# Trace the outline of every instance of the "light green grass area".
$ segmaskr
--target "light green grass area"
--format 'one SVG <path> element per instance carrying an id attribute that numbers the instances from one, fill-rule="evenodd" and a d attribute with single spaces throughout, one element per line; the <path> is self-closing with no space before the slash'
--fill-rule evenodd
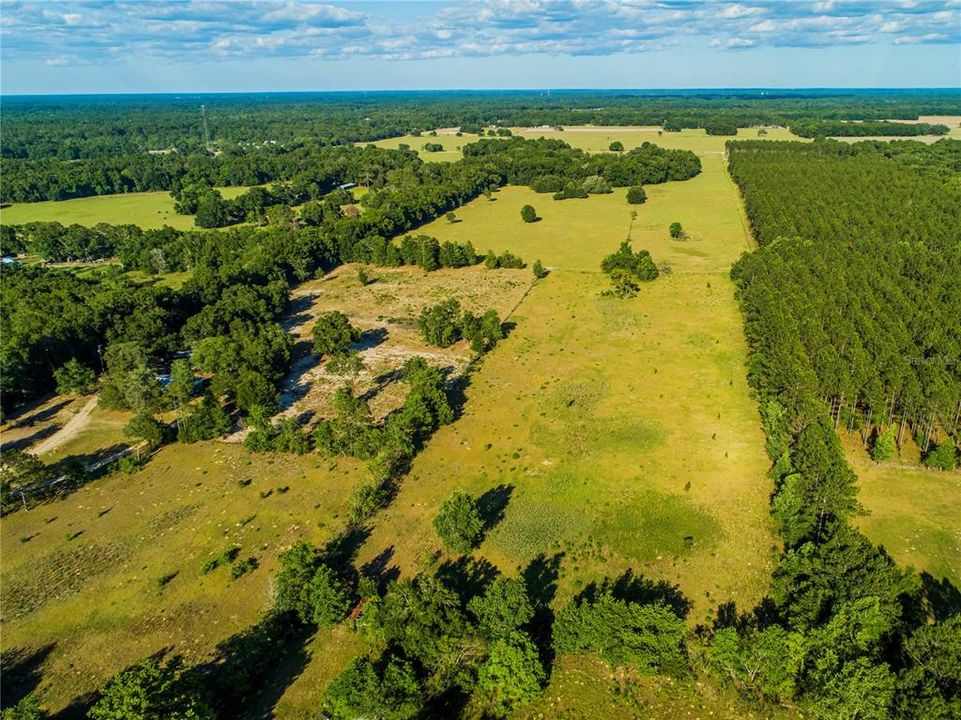
<path id="1" fill-rule="evenodd" d="M 96 689 L 113 674 L 144 657 L 165 649 L 184 655 L 189 664 L 204 661 L 219 642 L 254 624 L 270 604 L 271 578 L 278 571 L 276 556 L 298 538 L 322 544 L 342 527 L 347 495 L 363 471 L 355 461 L 328 462 L 315 456 L 253 456 L 240 446 L 215 442 L 188 446 L 175 444 L 160 451 L 143 470 L 132 475 L 118 474 L 94 481 L 66 498 L 6 516 L 2 525 L 4 651 L 49 649 L 38 692 L 48 710 L 58 711 L 76 697 Z M 260 568 L 231 582 L 229 567 L 203 574 L 203 562 L 234 546 L 240 546 L 240 559 L 256 557 Z"/>
<path id="2" fill-rule="evenodd" d="M 677 583 L 695 604 L 694 621 L 717 603 L 732 599 L 748 605 L 766 590 L 773 536 L 769 527 L 767 465 L 756 411 L 744 378 L 745 345 L 727 268 L 749 246 L 734 189 L 724 172 L 721 153 L 702 155 L 706 171 L 694 180 L 650 187 L 646 205 L 629 207 L 622 191 L 583 200 L 556 201 L 521 187 L 503 188 L 491 202 L 481 197 L 457 212 L 462 223 L 434 222 L 418 230 L 445 240 L 472 241 L 478 249 L 511 250 L 530 262 L 539 257 L 555 271 L 533 289 L 511 318 L 517 327 L 471 378 L 463 417 L 434 436 L 364 550 L 372 556 L 391 546 L 401 571 L 411 571 L 438 545 L 429 522 L 440 504 L 457 487 L 478 495 L 502 484 L 513 488 L 504 522 L 490 533 L 479 552 L 508 572 L 540 553 L 564 552 L 562 588 L 569 594 L 587 580 L 629 568 Z M 658 263 L 669 262 L 674 272 L 643 286 L 638 299 L 623 301 L 600 297 L 609 282 L 599 271 L 599 261 L 627 235 L 632 209 L 638 213 L 632 232 L 635 247 L 649 249 Z M 666 230 L 674 219 L 690 230 L 690 240 L 672 241 Z M 543 219 L 535 224 L 523 224 L 518 210 L 530 201 Z"/>
<path id="3" fill-rule="evenodd" d="M 961 587 L 961 471 L 945 472 L 894 463 L 879 464 L 872 461 L 864 448 L 849 441 L 846 445 L 847 457 L 858 477 L 859 500 L 870 514 L 855 519 L 857 526 L 874 542 L 883 546 L 899 564 L 912 566 L 920 572 L 928 572 L 939 582 L 946 578 L 956 587 Z"/>
<path id="4" fill-rule="evenodd" d="M 0 210 L 0 224 L 22 224 L 30 222 L 59 222 L 65 225 L 76 224 L 91 226 L 101 223 L 116 224 L 134 224 L 146 229 L 156 229 L 167 225 L 179 230 L 186 230 L 195 228 L 193 216 L 177 214 L 174 210 L 174 201 L 169 192 L 161 191 L 97 196 L 58 201 L 46 201 L 30 203 L 16 203 Z M 247 191 L 247 187 L 217 187 L 225 199 L 232 199 Z"/>
<path id="5" fill-rule="evenodd" d="M 455 134 L 440 132 L 436 137 L 426 134 L 419 136 L 406 135 L 380 140 L 370 144 L 387 149 L 397 149 L 402 145 L 406 145 L 417 152 L 422 160 L 432 162 L 453 162 L 462 158 L 462 148 L 467 144 L 477 141 L 478 135 L 466 134 L 459 137 Z M 423 149 L 427 143 L 439 144 L 444 147 L 444 151 L 428 152 Z M 358 143 L 363 146 L 369 143 Z"/>

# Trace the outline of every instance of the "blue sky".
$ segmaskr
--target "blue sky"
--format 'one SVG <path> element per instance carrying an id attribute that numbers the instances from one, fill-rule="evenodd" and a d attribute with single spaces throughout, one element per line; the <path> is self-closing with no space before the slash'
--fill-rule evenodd
<path id="1" fill-rule="evenodd" d="M 146 0 L 65 2 L 0 0 L 0 78 L 3 93 L 120 92 L 206 92 L 365 89 L 602 87 L 637 88 L 698 87 L 961 87 L 961 0 L 756 0 L 691 2 L 684 0 L 475 0 L 471 2 L 324 2 L 309 0 Z"/>

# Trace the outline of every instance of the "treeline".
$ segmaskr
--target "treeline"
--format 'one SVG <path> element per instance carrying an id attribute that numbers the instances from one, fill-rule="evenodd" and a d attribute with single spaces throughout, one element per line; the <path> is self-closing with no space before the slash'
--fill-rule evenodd
<path id="1" fill-rule="evenodd" d="M 832 120 L 916 119 L 921 115 L 957 115 L 960 99 L 956 90 L 928 91 L 706 91 L 661 93 L 646 91 L 555 91 L 549 97 L 539 92 L 455 92 L 307 93 L 296 95 L 233 95 L 166 97 L 105 97 L 9 98 L 5 100 L 3 158 L 72 160 L 121 155 L 138 155 L 175 148 L 181 154 L 205 152 L 204 126 L 199 107 L 203 103 L 213 145 L 221 150 L 300 143 L 308 140 L 324 145 L 377 140 L 442 127 L 461 127 L 475 132 L 490 127 L 581 125 L 668 125 L 678 128 L 698 128 L 721 123 L 736 127 L 790 124 L 800 118 Z"/>
<path id="2" fill-rule="evenodd" d="M 416 153 L 410 150 L 387 150 L 371 147 L 342 146 L 326 147 L 310 142 L 284 146 L 269 146 L 262 148 L 239 147 L 216 155 L 210 153 L 150 155 L 111 155 L 67 162 L 52 159 L 24 160 L 4 158 L 4 164 L 3 202 L 28 202 L 44 200 L 61 200 L 86 196 L 151 191 L 171 191 L 176 195 L 195 186 L 203 189 L 220 186 L 253 186 L 282 180 L 289 184 L 288 192 L 303 198 L 317 198 L 343 183 L 354 182 L 376 187 L 385 185 L 387 171 L 419 163 Z"/>
<path id="3" fill-rule="evenodd" d="M 805 389 L 830 406 L 834 425 L 862 429 L 867 438 L 897 421 L 899 442 L 906 427 L 914 431 L 924 452 L 932 449 L 933 441 L 958 434 L 961 395 L 961 282 L 961 187 L 950 173 L 920 172 L 865 148 L 853 154 L 834 155 L 834 144 L 730 143 L 730 171 L 744 193 L 747 213 L 762 251 L 743 259 L 736 270 L 745 287 L 757 285 L 758 301 L 780 306 L 782 346 L 795 342 L 793 353 L 809 358 Z M 928 152 L 935 163 L 940 163 L 941 152 L 916 142 L 916 153 Z"/>
<path id="4" fill-rule="evenodd" d="M 609 153 L 591 154 L 555 139 L 526 140 L 522 138 L 512 138 L 508 140 L 483 140 L 466 146 L 464 150 L 465 162 L 488 165 L 501 174 L 502 182 L 530 186 L 537 192 L 560 192 L 570 183 L 580 185 L 590 177 L 601 178 L 612 186 L 622 187 L 690 179 L 701 171 L 700 161 L 694 153 L 684 150 L 667 150 L 647 142 L 625 153 Z M 595 192 L 610 191 L 602 187 Z"/>
<path id="5" fill-rule="evenodd" d="M 946 135 L 949 131 L 949 127 L 943 124 L 917 123 L 907 123 L 865 120 L 855 122 L 839 120 L 802 120 L 793 121 L 790 125 L 791 132 L 804 138 L 827 137 L 867 137 L 871 136 L 894 137 L 906 137 L 926 135 Z"/>
<path id="6" fill-rule="evenodd" d="M 944 244 L 940 237 L 906 243 L 899 240 L 892 212 L 837 235 L 831 229 L 808 237 L 765 240 L 762 249 L 744 256 L 732 269 L 750 348 L 749 380 L 758 398 L 775 487 L 771 508 L 785 546 L 774 573 L 773 603 L 743 614 L 728 605 L 705 636 L 707 666 L 745 693 L 772 702 L 794 704 L 820 718 L 952 718 L 961 710 L 961 617 L 911 571 L 901 570 L 850 523 L 861 508 L 856 498 L 856 478 L 846 461 L 835 427 L 839 419 L 831 396 L 847 392 L 846 408 L 864 408 L 878 424 L 890 421 L 890 404 L 905 403 L 913 390 L 921 403 L 959 400 L 956 370 L 936 361 L 944 351 L 957 358 L 958 279 L 958 245 Z M 784 181 L 758 184 L 754 168 L 769 169 L 769 160 L 751 144 L 731 143 L 732 171 L 755 213 L 826 229 L 849 204 L 886 207 L 892 188 L 864 177 L 858 155 L 836 158 L 787 146 L 771 149 Z M 809 171 L 812 161 L 845 178 L 849 162 L 852 173 L 847 183 L 831 182 L 814 194 L 806 184 L 827 179 L 820 171 Z M 948 186 L 926 188 L 945 201 Z M 877 237 L 862 239 L 857 231 L 866 224 Z M 943 382 L 953 383 L 953 391 L 936 387 Z"/>

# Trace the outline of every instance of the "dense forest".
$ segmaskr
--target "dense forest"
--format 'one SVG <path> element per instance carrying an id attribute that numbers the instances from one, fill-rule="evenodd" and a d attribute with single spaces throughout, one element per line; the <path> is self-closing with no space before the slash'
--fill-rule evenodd
<path id="1" fill-rule="evenodd" d="M 868 120 L 856 122 L 850 122 L 834 120 L 809 120 L 805 119 L 795 121 L 790 124 L 790 128 L 793 133 L 802 137 L 808 138 L 834 136 L 832 137 L 842 137 L 899 136 L 904 137 L 927 135 L 946 135 L 950 128 L 943 124 L 890 122 Z"/>
<path id="2" fill-rule="evenodd" d="M 442 127 L 461 128 L 464 132 L 481 133 L 489 126 L 658 125 L 670 130 L 705 128 L 710 134 L 731 135 L 740 127 L 851 120 L 917 119 L 919 115 L 956 112 L 959 94 L 948 90 L 921 94 L 874 92 L 769 93 L 720 91 L 700 93 L 589 92 L 561 91 L 548 97 L 530 92 L 486 93 L 341 93 L 270 96 L 230 95 L 170 97 L 146 96 L 118 101 L 112 98 L 11 98 L 5 99 L 3 157 L 5 161 L 4 202 L 47 200 L 146 190 L 173 190 L 200 178 L 210 185 L 254 185 L 278 179 L 293 180 L 298 173 L 311 171 L 318 147 L 369 141 Z M 916 135 L 921 125 L 889 123 L 878 134 Z"/>
<path id="3" fill-rule="evenodd" d="M 924 448 L 947 447 L 953 468 L 960 396 L 958 367 L 961 302 L 958 184 L 949 174 L 925 173 L 872 151 L 872 145 L 843 152 L 834 144 L 732 142 L 730 170 L 742 190 L 761 249 L 745 255 L 733 268 L 750 348 L 749 379 L 758 397 L 776 489 L 771 508 L 785 545 L 774 577 L 773 606 L 719 620 L 708 651 L 739 688 L 770 697 L 796 701 L 823 718 L 953 718 L 961 711 L 961 618 L 940 601 L 934 579 L 897 568 L 885 551 L 872 545 L 849 521 L 859 510 L 855 475 L 848 466 L 835 428 L 844 423 L 876 436 L 892 424 L 912 430 Z M 914 147 L 914 156 L 928 154 L 937 167 L 941 148 Z M 749 672 L 750 658 L 761 659 L 757 674 Z M 907 236 L 905 218 L 917 221 Z"/>
<path id="4" fill-rule="evenodd" d="M 768 299 L 782 308 L 780 349 L 796 343 L 793 353 L 809 358 L 809 389 L 830 406 L 835 426 L 863 427 L 868 436 L 897 421 L 899 438 L 906 428 L 915 431 L 925 452 L 936 438 L 957 435 L 961 401 L 961 325 L 961 189 L 956 172 L 930 172 L 898 162 L 897 152 L 874 152 L 875 145 L 850 148 L 840 143 L 771 143 L 754 141 L 730 143 L 730 171 L 744 193 L 747 213 L 762 250 L 741 262 L 738 273 L 746 287 L 757 285 L 756 293 L 778 291 Z M 901 148 L 915 163 L 921 154 L 941 169 L 944 155 L 956 155 L 961 142 L 942 141 L 933 145 L 902 143 Z"/>

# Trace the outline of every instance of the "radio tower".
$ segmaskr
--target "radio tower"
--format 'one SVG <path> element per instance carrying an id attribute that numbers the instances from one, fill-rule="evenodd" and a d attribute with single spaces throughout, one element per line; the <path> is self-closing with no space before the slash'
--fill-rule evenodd
<path id="1" fill-rule="evenodd" d="M 208 151 L 210 151 L 210 138 L 208 124 L 205 109 L 205 105 L 201 104 L 201 111 L 202 115 L 204 130 L 205 142 L 205 146 Z"/>

